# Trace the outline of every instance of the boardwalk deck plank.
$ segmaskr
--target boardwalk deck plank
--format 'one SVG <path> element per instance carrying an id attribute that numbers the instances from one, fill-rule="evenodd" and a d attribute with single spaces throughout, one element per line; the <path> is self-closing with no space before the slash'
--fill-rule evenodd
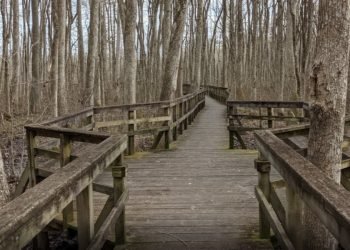
<path id="1" fill-rule="evenodd" d="M 199 114 L 195 121 L 173 145 L 171 150 L 145 154 L 127 158 L 128 168 L 128 174 L 129 200 L 126 207 L 127 249 L 272 249 L 270 242 L 257 239 L 258 231 L 258 205 L 254 195 L 254 186 L 257 182 L 257 175 L 252 162 L 257 156 L 255 151 L 228 150 L 228 144 L 225 117 L 226 107 L 207 97 L 205 109 Z M 110 177 L 105 174 L 98 178 L 97 182 L 107 183 Z"/>

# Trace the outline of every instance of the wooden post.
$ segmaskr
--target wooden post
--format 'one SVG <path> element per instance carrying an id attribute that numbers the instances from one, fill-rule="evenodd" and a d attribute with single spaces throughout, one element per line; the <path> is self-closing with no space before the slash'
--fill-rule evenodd
<path id="1" fill-rule="evenodd" d="M 183 106 L 184 110 L 184 115 L 187 115 L 188 113 L 188 105 L 187 101 L 185 101 L 183 102 L 184 108 Z M 188 118 L 184 119 L 183 124 L 184 126 L 184 130 L 187 130 L 188 128 Z"/>
<path id="2" fill-rule="evenodd" d="M 116 205 L 119 199 L 122 195 L 125 190 L 125 181 L 124 181 L 126 174 L 126 168 L 123 164 L 123 156 L 122 154 L 117 158 L 116 162 L 116 166 L 112 166 L 113 186 L 114 192 L 113 190 L 114 204 Z M 115 236 L 116 242 L 115 240 L 116 245 L 121 245 L 125 244 L 126 239 L 125 230 L 125 208 L 117 220 L 115 226 Z"/>
<path id="3" fill-rule="evenodd" d="M 170 107 L 167 107 L 163 110 L 165 111 L 165 115 L 169 117 L 171 119 L 168 121 L 168 125 L 169 129 L 168 130 L 164 132 L 164 143 L 165 149 L 169 149 L 170 147 L 170 142 L 172 126 L 172 118 L 171 114 Z"/>
<path id="4" fill-rule="evenodd" d="M 173 129 L 172 128 L 173 136 L 173 141 L 176 141 L 177 139 L 177 127 L 175 122 L 177 121 L 177 104 L 175 104 L 172 108 L 172 113 Z"/>
<path id="5" fill-rule="evenodd" d="M 26 131 L 27 148 L 28 154 L 28 162 L 30 170 L 29 180 L 29 184 L 32 188 L 33 187 L 36 185 L 36 167 L 35 154 L 34 149 L 36 145 L 36 134 L 35 132 L 28 129 Z"/>
<path id="6" fill-rule="evenodd" d="M 271 118 L 273 114 L 273 112 L 272 108 L 267 108 L 268 118 L 269 116 L 268 124 L 268 128 L 273 128 L 273 120 Z"/>
<path id="7" fill-rule="evenodd" d="M 60 134 L 60 166 L 61 168 L 68 164 L 71 160 L 71 156 L 72 150 L 71 142 L 69 137 L 63 134 Z M 64 208 L 63 213 L 63 222 L 64 228 L 68 228 L 68 223 L 73 221 L 74 219 L 73 206 L 73 202 L 72 202 Z"/>
<path id="8" fill-rule="evenodd" d="M 36 171 L 36 166 L 35 153 L 34 149 L 36 146 L 36 132 L 28 129 L 26 131 L 27 148 L 28 156 L 28 162 L 30 171 L 29 178 L 29 184 L 27 184 L 31 187 L 33 187 L 37 184 Z M 44 228 L 33 240 L 33 249 L 48 249 L 49 245 L 49 242 L 48 233 Z"/>
<path id="9" fill-rule="evenodd" d="M 182 101 L 179 105 L 179 119 L 182 119 L 184 115 L 183 104 L 183 103 Z M 179 134 L 182 135 L 183 133 L 183 129 L 184 121 L 182 121 L 181 123 L 180 121 L 179 128 Z"/>
<path id="10" fill-rule="evenodd" d="M 229 147 L 230 149 L 234 149 L 234 132 L 231 130 L 229 130 Z"/>
<path id="11" fill-rule="evenodd" d="M 78 194 L 76 198 L 77 208 L 77 216 L 78 236 L 78 240 L 79 250 L 87 249 L 92 238 L 94 234 L 94 226 L 93 203 L 93 186 L 91 182 L 80 194 Z"/>
<path id="12" fill-rule="evenodd" d="M 135 122 L 136 116 L 136 110 L 129 110 L 128 113 L 128 119 L 130 123 L 129 123 L 128 127 L 128 131 L 130 132 L 134 132 L 135 130 L 135 126 L 136 126 Z M 133 135 L 128 135 L 128 153 L 129 155 L 133 155 L 135 152 L 135 136 Z"/>
<path id="13" fill-rule="evenodd" d="M 259 157 L 255 161 L 255 167 L 258 172 L 258 187 L 261 189 L 265 196 L 268 202 L 269 201 L 270 203 L 270 174 L 271 166 L 269 162 L 265 160 L 261 153 L 259 151 Z M 264 213 L 262 208 L 259 204 L 259 220 L 260 238 L 265 239 L 269 239 L 270 237 L 270 224 L 268 218 Z"/>
<path id="14" fill-rule="evenodd" d="M 286 196 L 287 200 L 286 215 L 286 231 L 292 243 L 295 247 L 295 249 L 303 249 L 303 241 L 305 240 L 304 233 L 302 226 L 302 214 L 301 214 L 303 206 L 303 202 L 300 198 L 294 191 L 294 190 L 287 185 L 286 186 Z"/>

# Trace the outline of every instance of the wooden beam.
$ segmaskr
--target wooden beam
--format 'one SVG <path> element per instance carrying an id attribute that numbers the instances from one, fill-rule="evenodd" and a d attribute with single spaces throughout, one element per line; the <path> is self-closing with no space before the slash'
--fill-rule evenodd
<path id="1" fill-rule="evenodd" d="M 126 140 L 126 136 L 112 136 L 101 143 L 92 150 L 67 165 L 38 184 L 4 206 L 0 210 L 0 248 L 9 249 L 18 249 L 23 247 L 55 218 L 75 197 L 78 194 L 83 190 L 108 166 L 121 154 L 123 153 L 127 146 Z"/>
<path id="2" fill-rule="evenodd" d="M 282 249 L 294 250 L 295 249 L 288 237 L 287 234 L 278 218 L 271 205 L 265 197 L 265 196 L 262 190 L 258 187 L 255 188 L 255 193 L 261 207 L 264 213 L 267 217 L 274 232 L 278 240 L 281 245 Z"/>
<path id="3" fill-rule="evenodd" d="M 339 185 L 329 178 L 318 168 L 299 154 L 269 131 L 257 131 L 255 134 L 258 148 L 285 180 L 286 182 L 315 214 L 339 242 L 344 248 L 350 249 L 350 204 L 348 191 L 343 187 Z"/>
<path id="4" fill-rule="evenodd" d="M 77 209 L 77 214 L 78 236 L 78 242 L 79 250 L 85 250 L 88 246 L 94 234 L 94 221 L 93 210 L 94 212 L 93 203 L 93 192 L 92 185 L 91 183 L 76 196 Z"/>

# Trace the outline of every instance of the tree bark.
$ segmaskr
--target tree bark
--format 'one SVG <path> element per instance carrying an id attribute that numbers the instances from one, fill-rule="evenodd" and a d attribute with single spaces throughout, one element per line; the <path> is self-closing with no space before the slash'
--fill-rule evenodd
<path id="1" fill-rule="evenodd" d="M 178 0 L 176 6 L 177 4 L 177 10 L 175 14 L 173 31 L 171 37 L 169 46 L 168 57 L 167 56 L 163 80 L 163 84 L 160 99 L 163 100 L 173 100 L 175 97 L 177 83 L 177 79 L 180 56 L 181 51 L 180 47 L 181 47 L 183 32 L 184 32 L 185 18 L 187 7 L 187 0 Z"/>
<path id="2" fill-rule="evenodd" d="M 59 27 L 58 30 L 58 63 L 58 115 L 62 115 L 68 112 L 68 108 L 67 101 L 66 80 L 65 76 L 66 68 L 66 31 L 66 1 L 57 0 L 58 20 Z"/>
<path id="3" fill-rule="evenodd" d="M 85 100 L 86 105 L 90 106 L 94 106 L 94 86 L 96 67 L 96 60 L 98 48 L 98 26 L 99 12 L 99 8 L 100 0 L 91 0 L 90 11 L 90 27 L 89 31 L 88 52 L 87 60 L 86 75 L 86 82 L 85 86 L 86 86 Z"/>
<path id="4" fill-rule="evenodd" d="M 128 96 L 127 103 L 136 103 L 136 71 L 137 69 L 136 52 L 135 44 L 136 40 L 136 34 L 137 8 L 137 0 L 127 0 L 125 3 L 121 0 L 119 0 L 119 6 L 120 12 L 125 13 L 121 16 L 124 16 L 124 75 L 124 79 L 123 84 L 125 88 L 128 84 Z"/>
<path id="5" fill-rule="evenodd" d="M 310 82 L 310 86 L 312 90 L 312 99 L 310 111 L 311 119 L 308 148 L 308 156 L 309 160 L 323 171 L 329 178 L 340 184 L 341 164 L 342 154 L 341 145 L 343 138 L 346 96 L 349 62 L 349 16 L 350 12 L 348 0 L 320 0 L 318 19 L 319 19 L 316 46 L 316 54 L 312 69 L 312 76 Z M 305 249 L 336 249 L 336 242 L 330 234 L 313 214 L 306 208 L 305 215 L 305 224 L 306 230 Z"/>
<path id="6" fill-rule="evenodd" d="M 0 207 L 5 204 L 8 200 L 9 196 L 9 188 L 6 175 L 4 168 L 4 165 L 1 152 L 0 150 Z"/>
<path id="7" fill-rule="evenodd" d="M 39 106 L 38 108 L 40 102 L 39 98 L 40 98 L 39 86 L 40 76 L 40 48 L 39 19 L 39 11 L 38 0 L 32 0 L 32 56 L 32 83 L 30 87 L 30 102 L 29 100 L 30 108 L 29 106 L 31 114 L 32 113 L 37 113 L 39 110 Z"/>

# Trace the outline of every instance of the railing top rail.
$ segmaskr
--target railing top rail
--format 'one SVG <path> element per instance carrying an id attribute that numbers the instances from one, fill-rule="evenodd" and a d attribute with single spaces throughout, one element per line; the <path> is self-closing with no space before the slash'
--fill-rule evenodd
<path id="1" fill-rule="evenodd" d="M 38 125 L 29 125 L 24 127 L 28 131 L 33 131 L 38 136 L 57 138 L 60 138 L 61 134 L 62 134 L 69 137 L 72 141 L 86 142 L 95 143 L 99 143 L 106 139 L 110 137 L 110 135 L 106 133 L 96 132 L 90 131 L 86 131 L 79 129 L 71 129 L 67 128 L 53 127 Z"/>
<path id="2" fill-rule="evenodd" d="M 95 113 L 99 113 L 102 111 L 113 110 L 117 109 L 126 110 L 131 110 L 139 108 L 150 107 L 155 107 L 159 108 L 166 107 L 172 104 L 176 104 L 187 100 L 199 94 L 205 92 L 202 89 L 197 91 L 175 99 L 171 101 L 170 100 L 166 101 L 162 101 L 146 103 L 129 104 L 125 105 L 113 105 L 101 107 L 95 107 L 93 108 Z"/>
<path id="3" fill-rule="evenodd" d="M 258 108 L 299 108 L 308 109 L 309 104 L 305 102 L 297 101 L 240 101 L 228 100 L 227 102 L 227 106 L 232 107 L 237 106 L 241 107 Z"/>
<path id="4" fill-rule="evenodd" d="M 49 126 L 57 124 L 61 122 L 64 122 L 82 115 L 89 116 L 93 115 L 93 108 L 87 108 L 82 110 L 71 114 L 65 115 L 58 117 L 50 119 L 39 124 L 44 125 L 45 125 Z"/>
<path id="5" fill-rule="evenodd" d="M 126 148 L 127 140 L 127 136 L 111 136 L 99 144 L 94 149 L 87 152 L 80 157 L 74 160 L 35 186 L 5 205 L 0 210 L 0 249 L 6 247 L 9 249 L 18 249 L 24 246 L 28 242 L 48 224 L 67 205 L 72 201 L 74 197 L 90 184 L 96 176 L 102 172 L 104 168 L 108 167 Z"/>
<path id="6" fill-rule="evenodd" d="M 287 183 L 304 201 L 328 229 L 337 239 L 343 246 L 350 246 L 350 206 L 349 193 L 346 189 L 329 178 L 318 168 L 302 156 L 295 151 L 270 131 L 256 131 L 255 133 L 258 149 L 271 164 L 281 175 Z"/>
<path id="7" fill-rule="evenodd" d="M 224 90 L 229 90 L 229 88 L 220 86 L 208 85 L 204 86 L 206 87 L 213 88 Z"/>

